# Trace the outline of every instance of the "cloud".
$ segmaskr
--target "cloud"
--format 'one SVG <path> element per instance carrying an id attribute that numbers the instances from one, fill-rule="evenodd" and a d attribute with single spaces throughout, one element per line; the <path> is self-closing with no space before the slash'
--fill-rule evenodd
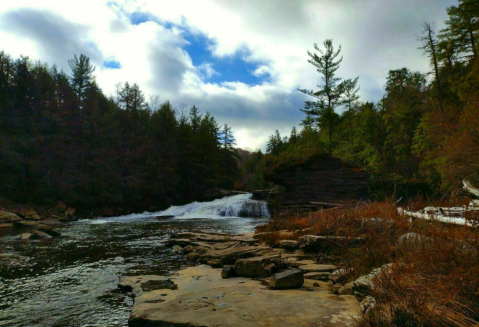
<path id="1" fill-rule="evenodd" d="M 359 76 L 361 101 L 378 101 L 382 96 L 388 70 L 404 67 L 425 72 L 429 70 L 428 60 L 417 47 L 416 35 L 421 33 L 421 26 L 424 21 L 435 21 L 439 29 L 447 17 L 445 7 L 456 4 L 457 0 L 390 0 L 386 1 L 368 0 L 266 0 L 262 1 L 182 0 L 173 1 L 143 0 L 85 0 L 81 2 L 46 0 L 19 0 L 3 4 L 0 14 L 0 38 L 5 51 L 17 56 L 21 53 L 68 69 L 67 60 L 75 54 L 86 53 L 97 67 L 96 78 L 106 94 L 113 93 L 118 82 L 138 83 L 147 94 L 160 94 L 162 100 L 170 100 L 175 107 L 185 103 L 198 106 L 203 112 L 210 111 L 221 124 L 225 122 L 232 126 L 241 147 L 264 148 L 268 135 L 279 129 L 282 134 L 288 134 L 292 126 L 298 124 L 305 115 L 299 111 L 307 97 L 297 92 L 296 88 L 316 89 L 321 77 L 307 61 L 307 50 L 313 50 L 313 43 L 321 44 L 327 38 L 332 38 L 336 47 L 342 45 L 344 60 L 337 74 L 344 79 Z M 115 61 L 116 70 L 107 66 Z"/>
<path id="2" fill-rule="evenodd" d="M 82 53 L 88 56 L 95 61 L 102 61 L 103 56 L 97 45 L 89 36 L 92 28 L 88 26 L 68 21 L 61 16 L 48 11 L 30 8 L 22 8 L 4 13 L 0 18 L 0 26 L 2 30 L 6 30 L 17 37 L 33 40 L 40 56 L 42 60 L 64 64 L 75 54 Z"/>

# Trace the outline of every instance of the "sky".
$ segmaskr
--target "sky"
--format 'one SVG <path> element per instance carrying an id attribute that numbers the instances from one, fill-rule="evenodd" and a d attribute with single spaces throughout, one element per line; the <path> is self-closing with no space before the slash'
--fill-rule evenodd
<path id="1" fill-rule="evenodd" d="M 343 61 L 337 73 L 340 78 L 359 78 L 361 101 L 378 101 L 383 97 L 387 71 L 404 67 L 423 72 L 430 71 L 428 59 L 421 52 L 417 38 L 421 34 L 423 22 L 435 22 L 436 29 L 442 28 L 447 17 L 446 8 L 457 4 L 457 0 L 240 0 L 120 0 L 116 1 L 92 0 L 75 1 L 65 0 L 1 0 L 0 13 L 0 48 L 15 58 L 22 55 L 56 65 L 69 73 L 68 59 L 80 54 L 88 55 L 96 68 L 96 80 L 106 95 L 115 94 L 116 84 L 125 82 L 138 83 L 147 97 L 158 95 L 161 101 L 169 100 L 177 110 L 187 112 L 194 104 L 204 113 L 209 111 L 221 125 L 225 123 L 231 126 L 239 147 L 251 150 L 264 149 L 269 136 L 277 129 L 284 135 L 289 135 L 291 128 L 298 125 L 305 116 L 299 109 L 309 97 L 297 91 L 298 88 L 317 90 L 322 77 L 308 61 L 307 50 L 312 51 L 316 42 L 320 47 L 325 39 L 332 39 L 336 48 L 341 45 Z"/>

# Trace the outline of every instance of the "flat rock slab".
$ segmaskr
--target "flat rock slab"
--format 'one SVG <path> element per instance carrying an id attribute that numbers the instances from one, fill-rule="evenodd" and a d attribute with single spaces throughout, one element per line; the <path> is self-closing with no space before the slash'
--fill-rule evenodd
<path id="1" fill-rule="evenodd" d="M 330 273 L 337 269 L 337 267 L 333 265 L 325 264 L 310 264 L 306 265 L 301 265 L 300 264 L 299 269 L 306 273 L 310 273 L 314 272 L 319 273 L 328 272 Z"/>
<path id="2" fill-rule="evenodd" d="M 151 280 L 151 276 L 138 282 L 132 279 L 127 283 L 123 280 L 124 285 L 130 285 L 133 292 L 137 294 L 128 325 L 133 327 L 146 326 L 229 326 L 233 327 L 248 326 L 351 326 L 353 321 L 352 317 L 359 313 L 359 304 L 354 296 L 341 296 L 333 295 L 327 290 L 322 287 L 303 288 L 292 290 L 270 290 L 262 281 L 239 277 L 225 279 L 221 278 L 220 269 L 215 269 L 205 265 L 191 267 L 181 271 L 174 277 L 169 277 L 177 286 L 177 290 L 167 289 L 152 290 L 148 292 L 135 290 L 147 281 Z"/>

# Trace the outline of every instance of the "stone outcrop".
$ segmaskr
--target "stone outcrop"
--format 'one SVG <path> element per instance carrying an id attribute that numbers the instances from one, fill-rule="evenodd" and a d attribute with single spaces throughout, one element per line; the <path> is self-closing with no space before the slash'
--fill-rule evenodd
<path id="1" fill-rule="evenodd" d="M 347 168 L 343 167 L 341 160 L 336 158 L 319 158 L 312 161 L 295 165 L 291 167 L 276 168 L 265 175 L 266 180 L 285 187 L 282 198 L 284 204 L 306 204 L 314 201 L 339 202 L 349 199 L 365 199 L 367 196 L 367 188 L 369 181 L 369 175 L 367 171 L 362 169 Z"/>
<path id="2" fill-rule="evenodd" d="M 329 291 L 321 287 L 314 287 L 311 283 L 298 289 L 286 290 L 272 290 L 264 286 L 263 281 L 240 277 L 222 279 L 219 269 L 203 265 L 179 271 L 177 276 L 168 277 L 152 276 L 128 277 L 120 278 L 120 288 L 131 291 L 134 296 L 134 304 L 129 321 L 130 327 L 149 326 L 222 326 L 239 327 L 308 326 L 351 326 L 354 318 L 359 312 L 359 304 L 354 296 L 343 296 L 331 295 Z M 294 274 L 302 274 L 299 270 Z"/>
<path id="3" fill-rule="evenodd" d="M 274 251 L 270 247 L 266 246 L 250 247 L 252 246 L 244 246 L 240 247 L 237 247 L 220 250 L 211 251 L 207 252 L 200 257 L 200 261 L 216 267 L 220 267 L 227 264 L 235 264 L 238 259 L 255 257 L 256 256 L 261 256 L 266 254 L 270 254 Z"/>

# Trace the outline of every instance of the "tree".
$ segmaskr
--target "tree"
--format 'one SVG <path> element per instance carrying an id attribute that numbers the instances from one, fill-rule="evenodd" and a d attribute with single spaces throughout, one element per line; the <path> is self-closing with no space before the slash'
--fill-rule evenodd
<path id="1" fill-rule="evenodd" d="M 359 92 L 359 86 L 357 86 L 359 77 L 355 77 L 357 78 L 344 80 L 341 85 L 341 89 L 343 90 L 343 99 L 342 103 L 347 104 L 349 115 L 348 115 L 350 143 L 350 149 L 351 153 L 353 152 L 354 142 L 354 136 L 352 123 L 353 115 L 353 110 L 359 99 L 358 90 Z"/>
<path id="2" fill-rule="evenodd" d="M 225 123 L 221 132 L 221 137 L 220 139 L 224 150 L 232 151 L 234 146 L 236 143 L 235 139 L 233 135 L 231 127 L 229 126 Z"/>
<path id="3" fill-rule="evenodd" d="M 72 87 L 78 98 L 80 102 L 81 107 L 83 100 L 88 84 L 93 80 L 93 72 L 95 71 L 95 67 L 90 64 L 90 58 L 82 54 L 81 54 L 79 58 L 75 54 L 73 59 L 68 61 L 70 67 L 72 71 L 71 79 L 71 83 Z"/>
<path id="4" fill-rule="evenodd" d="M 274 134 L 269 137 L 269 140 L 267 144 L 267 152 L 274 155 L 279 155 L 282 150 L 283 144 L 283 142 L 280 134 L 278 130 L 276 130 Z"/>
<path id="5" fill-rule="evenodd" d="M 191 123 L 193 133 L 195 136 L 198 132 L 201 120 L 201 114 L 199 114 L 199 110 L 193 104 L 193 106 L 190 110 L 189 114 L 189 118 Z"/>
<path id="6" fill-rule="evenodd" d="M 318 45 L 314 44 L 315 50 L 319 52 L 319 56 L 315 53 L 308 51 L 309 58 L 308 62 L 317 68 L 317 71 L 322 75 L 323 84 L 317 86 L 321 89 L 315 92 L 311 90 L 301 89 L 297 89 L 301 92 L 310 96 L 314 97 L 319 100 L 314 102 L 308 101 L 305 104 L 305 108 L 300 110 L 309 116 L 316 117 L 317 121 L 321 127 L 328 129 L 329 141 L 329 153 L 332 154 L 332 140 L 335 127 L 339 118 L 334 109 L 341 104 L 341 98 L 343 91 L 340 82 L 340 78 L 336 77 L 336 72 L 339 68 L 342 58 L 336 60 L 341 51 L 341 45 L 335 52 L 332 39 L 326 39 L 323 44 L 325 48 L 324 50 L 319 49 Z"/>
<path id="7" fill-rule="evenodd" d="M 439 105 L 440 110 L 443 111 L 443 106 L 442 101 L 443 97 L 441 84 L 439 72 L 438 55 L 438 42 L 435 36 L 435 32 L 433 28 L 430 23 L 423 23 L 423 36 L 417 39 L 423 43 L 420 49 L 423 49 L 425 53 L 429 56 L 431 64 L 434 70 L 435 80 L 437 89 L 437 93 Z"/>

